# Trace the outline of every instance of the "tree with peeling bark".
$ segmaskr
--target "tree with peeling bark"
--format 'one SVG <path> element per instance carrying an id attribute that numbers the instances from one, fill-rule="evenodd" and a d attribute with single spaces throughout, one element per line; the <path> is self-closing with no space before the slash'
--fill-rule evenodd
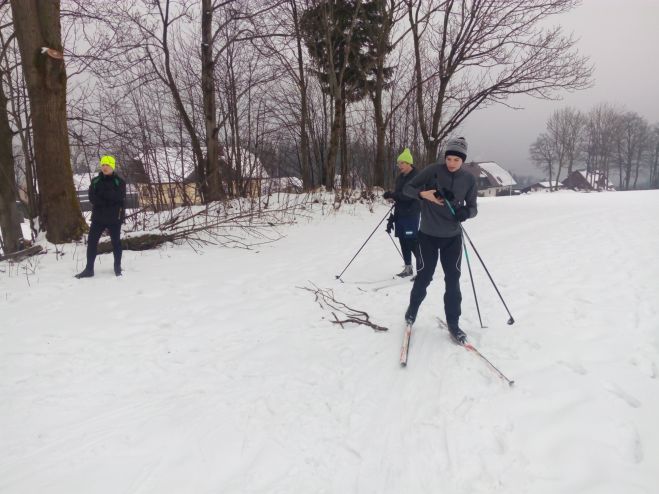
<path id="1" fill-rule="evenodd" d="M 75 191 L 71 166 L 67 123 L 66 100 L 67 77 L 61 38 L 60 15 L 60 2 L 55 0 L 11 0 L 13 22 L 22 62 L 30 103 L 39 198 L 39 210 L 40 228 L 46 231 L 46 238 L 53 243 L 62 243 L 80 239 L 86 228 Z"/>
<path id="2" fill-rule="evenodd" d="M 587 58 L 579 55 L 575 48 L 576 40 L 571 36 L 565 36 L 560 27 L 544 27 L 552 16 L 566 12 L 578 5 L 578 0 L 442 0 L 406 0 L 415 60 L 414 76 L 420 127 L 428 162 L 435 160 L 441 142 L 463 123 L 474 110 L 496 103 L 505 103 L 512 95 L 525 94 L 540 98 L 554 98 L 558 91 L 589 88 L 592 68 Z"/>

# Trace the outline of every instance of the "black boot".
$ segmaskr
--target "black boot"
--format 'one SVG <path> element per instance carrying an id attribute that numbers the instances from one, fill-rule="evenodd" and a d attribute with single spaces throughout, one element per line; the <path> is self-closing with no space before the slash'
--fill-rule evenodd
<path id="1" fill-rule="evenodd" d="M 402 272 L 399 273 L 395 276 L 401 277 L 405 277 L 414 275 L 413 274 L 413 270 L 411 265 L 405 265 L 405 266 Z"/>
<path id="2" fill-rule="evenodd" d="M 467 336 L 465 332 L 460 328 L 458 322 L 450 322 L 446 324 L 453 339 L 458 343 L 462 345 L 466 344 Z"/>
<path id="3" fill-rule="evenodd" d="M 93 269 L 87 268 L 87 267 L 81 272 L 74 276 L 79 279 L 93 277 L 94 273 Z"/>
<path id="4" fill-rule="evenodd" d="M 405 313 L 405 320 L 407 324 L 411 325 L 415 322 L 416 316 L 416 310 L 413 310 L 411 306 L 408 306 L 408 307 Z"/>
<path id="5" fill-rule="evenodd" d="M 116 264 L 115 262 L 114 267 L 114 272 L 117 277 L 120 276 L 122 276 L 122 269 L 120 264 Z"/>

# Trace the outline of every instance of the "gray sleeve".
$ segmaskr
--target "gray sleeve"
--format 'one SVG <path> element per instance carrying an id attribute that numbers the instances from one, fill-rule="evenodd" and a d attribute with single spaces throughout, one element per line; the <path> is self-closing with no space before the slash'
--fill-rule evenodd
<path id="1" fill-rule="evenodd" d="M 409 181 L 404 187 L 402 191 L 404 195 L 410 198 L 416 199 L 420 199 L 419 193 L 424 190 L 427 183 L 432 179 L 434 172 L 434 166 L 429 166 L 424 169 Z"/>
<path id="2" fill-rule="evenodd" d="M 469 218 L 474 218 L 478 214 L 477 205 L 477 201 L 478 185 L 476 180 L 474 180 L 472 185 L 469 189 L 466 195 L 465 202 L 467 207 L 469 211 Z"/>

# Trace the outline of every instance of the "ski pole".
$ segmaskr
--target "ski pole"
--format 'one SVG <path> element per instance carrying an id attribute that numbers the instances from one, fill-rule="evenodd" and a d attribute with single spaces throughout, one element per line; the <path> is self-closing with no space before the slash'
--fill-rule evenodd
<path id="1" fill-rule="evenodd" d="M 507 322 L 508 325 L 512 325 L 515 321 L 506 304 L 497 286 L 489 272 L 485 264 L 466 231 L 459 220 L 458 223 L 462 232 L 467 238 L 472 248 L 476 254 L 483 267 L 494 287 L 509 316 L 509 320 Z M 437 192 L 442 198 L 455 218 L 455 212 L 449 201 L 445 198 L 443 194 L 438 190 Z"/>
<path id="2" fill-rule="evenodd" d="M 339 279 L 342 283 L 341 277 L 361 251 L 370 239 L 380 226 L 381 224 L 387 217 L 391 212 L 396 205 L 392 205 L 380 222 L 376 226 L 375 228 L 362 245 L 346 266 L 340 274 L 336 275 L 336 279 Z"/>
<path id="3" fill-rule="evenodd" d="M 462 235 L 462 242 L 466 260 L 474 297 L 480 324 L 481 328 L 486 328 L 483 324 L 476 292 L 475 285 L 473 278 L 467 247 L 464 241 L 464 235 Z M 449 201 L 446 199 L 442 193 L 438 191 L 440 196 L 442 197 L 445 203 L 448 207 L 453 216 L 455 217 L 455 212 Z M 461 233 L 465 233 L 460 222 L 457 222 L 461 228 Z"/>
<path id="4" fill-rule="evenodd" d="M 398 247 L 396 243 L 390 233 L 388 231 L 388 235 L 392 242 L 395 248 L 403 260 L 404 260 L 403 254 L 402 253 Z"/>
<path id="5" fill-rule="evenodd" d="M 476 292 L 475 288 L 475 284 L 473 278 L 468 252 L 466 244 L 464 242 L 464 236 L 462 236 L 463 248 L 464 248 L 465 256 L 467 262 L 468 270 L 469 274 L 476 306 L 480 325 L 482 329 L 486 327 L 483 325 Z"/>
<path id="6" fill-rule="evenodd" d="M 467 238 L 472 248 L 476 254 L 495 289 L 501 301 L 509 316 L 509 321 L 508 319 L 507 324 L 512 325 L 515 321 L 502 296 L 495 282 L 489 272 L 485 264 L 466 231 L 462 225 L 460 225 L 463 233 Z"/>

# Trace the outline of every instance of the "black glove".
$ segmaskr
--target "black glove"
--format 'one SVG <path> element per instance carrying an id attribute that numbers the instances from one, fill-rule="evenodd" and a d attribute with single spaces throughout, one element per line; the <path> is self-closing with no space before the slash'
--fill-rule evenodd
<path id="1" fill-rule="evenodd" d="M 394 224 L 395 220 L 393 215 L 389 215 L 389 217 L 387 223 L 386 231 L 390 234 L 394 228 Z"/>
<path id="2" fill-rule="evenodd" d="M 391 191 L 385 191 L 382 197 L 385 199 L 395 199 L 395 193 Z"/>
<path id="3" fill-rule="evenodd" d="M 440 189 L 437 189 L 434 194 L 435 197 L 447 200 L 450 202 L 454 200 L 455 197 L 453 191 L 445 188 Z"/>
<path id="4" fill-rule="evenodd" d="M 456 218 L 459 222 L 463 222 L 469 218 L 469 208 L 463 206 L 458 208 L 455 211 L 455 216 Z"/>

